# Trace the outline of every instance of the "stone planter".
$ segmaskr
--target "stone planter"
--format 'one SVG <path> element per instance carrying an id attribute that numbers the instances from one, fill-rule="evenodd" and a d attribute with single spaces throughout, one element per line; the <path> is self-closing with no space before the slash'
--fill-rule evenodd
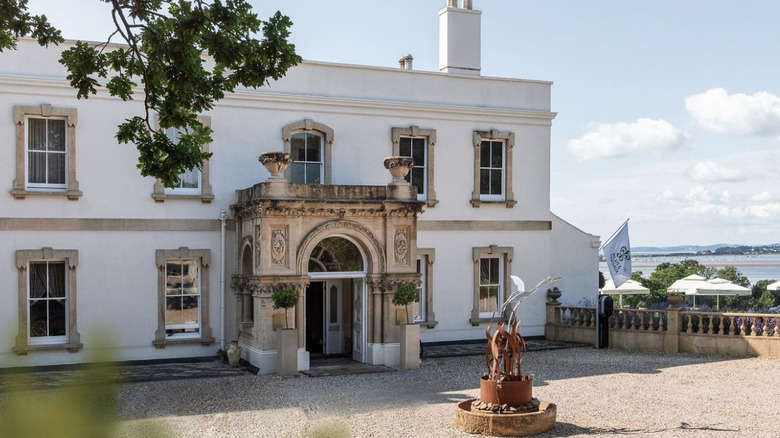
<path id="1" fill-rule="evenodd" d="M 682 302 L 684 298 L 682 295 L 667 295 L 667 303 L 668 303 L 670 307 L 679 307 Z"/>
<path id="2" fill-rule="evenodd" d="M 384 165 L 390 172 L 393 177 L 391 184 L 408 184 L 404 179 L 414 165 L 414 161 L 411 157 L 395 156 L 389 156 L 384 159 Z"/>
<path id="3" fill-rule="evenodd" d="M 400 326 L 401 331 L 400 350 L 400 368 L 405 369 L 411 369 L 418 368 L 420 364 L 420 326 L 417 324 L 405 324 Z"/>
<path id="4" fill-rule="evenodd" d="M 562 292 L 556 286 L 555 288 L 549 289 L 548 288 L 547 295 L 551 300 L 552 303 L 558 303 L 557 299 L 561 297 L 562 296 Z"/>
<path id="5" fill-rule="evenodd" d="M 227 349 L 226 353 L 228 360 L 229 365 L 234 366 L 238 366 L 240 361 L 241 349 L 238 345 L 238 341 L 231 341 L 229 346 Z"/>
<path id="6" fill-rule="evenodd" d="M 290 376 L 298 374 L 297 358 L 298 342 L 297 329 L 279 329 L 277 332 L 277 367 L 276 374 L 283 376 Z"/>
<path id="7" fill-rule="evenodd" d="M 514 406 L 524 405 L 530 402 L 532 398 L 532 376 L 528 375 L 524 375 L 522 380 L 505 380 L 501 382 L 500 387 L 495 380 L 489 380 L 486 376 L 480 377 L 480 401 L 495 404 Z"/>
<path id="8" fill-rule="evenodd" d="M 286 169 L 292 162 L 291 156 L 289 153 L 281 152 L 269 152 L 259 155 L 258 161 L 265 166 L 267 170 L 271 173 L 271 177 L 268 179 L 284 179 L 283 174 Z"/>

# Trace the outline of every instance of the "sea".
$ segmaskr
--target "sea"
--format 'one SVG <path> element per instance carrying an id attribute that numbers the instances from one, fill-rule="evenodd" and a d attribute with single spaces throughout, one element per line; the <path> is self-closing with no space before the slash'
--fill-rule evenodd
<path id="1" fill-rule="evenodd" d="M 696 260 L 702 265 L 719 269 L 728 266 L 733 266 L 753 284 L 760 280 L 770 280 L 775 281 L 780 280 L 780 255 L 776 254 L 748 255 L 676 255 L 672 256 L 662 255 L 632 255 L 632 272 L 640 271 L 643 278 L 648 278 L 658 265 L 665 262 L 678 263 L 687 259 Z M 599 265 L 599 270 L 609 279 L 609 272 L 606 264 L 603 260 Z"/>

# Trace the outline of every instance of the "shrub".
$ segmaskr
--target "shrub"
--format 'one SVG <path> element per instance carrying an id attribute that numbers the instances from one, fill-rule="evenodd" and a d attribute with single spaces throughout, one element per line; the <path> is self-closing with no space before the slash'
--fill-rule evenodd
<path id="1" fill-rule="evenodd" d="M 393 304 L 406 307 L 407 319 L 408 324 L 411 320 L 408 305 L 414 302 L 419 302 L 419 291 L 413 283 L 408 282 L 400 285 L 396 290 L 392 300 Z"/>
<path id="2" fill-rule="evenodd" d="M 273 302 L 273 309 L 285 309 L 285 329 L 289 328 L 288 318 L 287 313 L 287 309 L 294 307 L 297 303 L 299 299 L 298 293 L 296 291 L 289 289 L 282 289 L 276 291 L 272 293 L 271 298 Z"/>

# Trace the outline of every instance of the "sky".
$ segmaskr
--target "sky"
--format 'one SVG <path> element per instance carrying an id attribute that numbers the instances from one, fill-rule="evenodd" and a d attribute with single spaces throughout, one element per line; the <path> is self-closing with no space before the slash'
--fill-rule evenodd
<path id="1" fill-rule="evenodd" d="M 757 245 L 780 242 L 780 58 L 778 54 L 780 2 L 759 0 L 747 2 L 716 0 L 656 0 L 649 2 L 617 0 L 473 0 L 474 8 L 482 11 L 482 76 L 552 81 L 552 110 L 557 113 L 551 133 L 551 210 L 571 224 L 605 240 L 628 218 L 632 246 L 707 245 L 721 243 Z M 438 11 L 446 7 L 446 0 L 249 0 L 257 13 L 265 19 L 279 9 L 293 20 L 291 41 L 305 60 L 398 68 L 399 57 L 412 53 L 415 70 L 438 71 Z M 112 31 L 108 6 L 98 0 L 28 0 L 32 13 L 45 13 L 67 38 L 101 41 Z"/>

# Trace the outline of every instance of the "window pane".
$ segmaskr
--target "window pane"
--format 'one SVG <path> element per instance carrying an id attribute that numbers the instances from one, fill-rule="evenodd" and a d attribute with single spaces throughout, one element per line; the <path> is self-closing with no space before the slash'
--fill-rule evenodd
<path id="1" fill-rule="evenodd" d="M 490 166 L 490 161 L 491 151 L 490 142 L 486 141 L 482 141 L 480 148 L 480 167 L 485 168 Z"/>
<path id="2" fill-rule="evenodd" d="M 195 296 L 184 296 L 182 300 L 182 319 L 183 323 L 188 324 L 197 324 L 199 317 L 199 297 Z"/>
<path id="3" fill-rule="evenodd" d="M 46 150 L 46 120 L 40 119 L 28 118 L 28 150 Z"/>
<path id="4" fill-rule="evenodd" d="M 489 283 L 490 275 L 490 259 L 486 259 L 482 258 L 484 259 L 480 259 L 480 284 L 485 284 Z"/>
<path id="5" fill-rule="evenodd" d="M 41 263 L 29 263 L 29 296 L 31 299 L 36 298 L 47 298 L 47 284 L 48 280 L 47 277 L 46 262 Z"/>
<path id="6" fill-rule="evenodd" d="M 301 184 L 305 183 L 305 164 L 298 162 L 293 162 L 290 167 L 291 177 L 291 183 Z"/>
<path id="7" fill-rule="evenodd" d="M 47 183 L 52 184 L 65 184 L 65 153 L 48 153 L 48 176 Z"/>
<path id="8" fill-rule="evenodd" d="M 30 302 L 29 313 L 30 328 L 29 332 L 31 337 L 43 337 L 48 336 L 48 308 L 46 300 L 35 300 Z"/>
<path id="9" fill-rule="evenodd" d="M 66 333 L 66 300 L 49 300 L 49 336 L 64 336 Z"/>
<path id="10" fill-rule="evenodd" d="M 47 153 L 43 152 L 28 152 L 28 183 L 46 183 L 46 159 Z"/>
<path id="11" fill-rule="evenodd" d="M 499 168 L 503 167 L 503 144 L 500 142 L 492 142 L 491 159 L 491 163 L 490 167 Z"/>
<path id="12" fill-rule="evenodd" d="M 498 195 L 502 193 L 502 171 L 499 169 L 495 170 L 490 171 L 491 176 L 490 183 L 490 194 Z"/>
<path id="13" fill-rule="evenodd" d="M 53 151 L 65 151 L 65 120 L 48 120 L 48 150 Z"/>
<path id="14" fill-rule="evenodd" d="M 48 285 L 49 297 L 65 298 L 65 267 L 64 263 L 49 263 L 48 268 Z"/>
<path id="15" fill-rule="evenodd" d="M 497 284 L 500 282 L 499 277 L 499 259 L 495 258 L 491 258 L 487 260 L 489 260 L 490 270 L 490 275 L 489 280 L 491 284 Z"/>
<path id="16" fill-rule="evenodd" d="M 425 162 L 425 140 L 422 138 L 414 138 L 413 141 L 413 150 L 412 157 L 414 160 L 416 166 L 424 166 Z"/>
<path id="17" fill-rule="evenodd" d="M 411 175 L 412 181 L 412 185 L 417 188 L 417 194 L 424 194 L 424 187 L 423 183 L 424 179 L 424 169 L 415 167 L 407 176 Z"/>
<path id="18" fill-rule="evenodd" d="M 200 176 L 200 172 L 198 168 L 193 168 L 193 170 L 186 171 L 180 175 L 176 187 L 183 188 L 192 188 L 197 189 L 199 186 Z"/>
<path id="19" fill-rule="evenodd" d="M 490 194 L 490 169 L 480 169 L 480 194 Z"/>
<path id="20" fill-rule="evenodd" d="M 310 163 L 305 165 L 306 171 L 305 183 L 309 184 L 320 184 L 321 164 L 314 164 Z"/>
<path id="21" fill-rule="evenodd" d="M 306 161 L 313 161 L 317 162 L 322 161 L 321 156 L 321 138 L 314 134 L 306 134 Z"/>
<path id="22" fill-rule="evenodd" d="M 305 155 L 306 151 L 305 144 L 305 135 L 301 133 L 293 134 L 291 138 L 291 156 L 294 161 L 306 161 L 306 157 Z"/>
<path id="23" fill-rule="evenodd" d="M 166 325 L 181 324 L 182 322 L 182 301 L 181 297 L 175 296 L 177 297 L 166 297 Z"/>
<path id="24" fill-rule="evenodd" d="M 402 137 L 401 139 L 400 137 L 399 148 L 399 155 L 402 156 L 412 156 L 411 146 L 412 140 L 411 142 L 412 139 L 408 137 Z"/>

